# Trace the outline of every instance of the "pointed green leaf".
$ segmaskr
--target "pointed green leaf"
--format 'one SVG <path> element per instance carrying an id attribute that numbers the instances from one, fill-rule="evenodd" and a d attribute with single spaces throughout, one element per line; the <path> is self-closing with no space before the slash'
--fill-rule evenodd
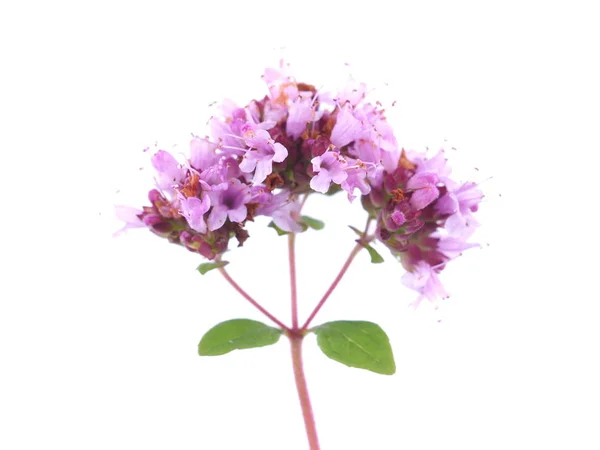
<path id="1" fill-rule="evenodd" d="M 349 228 L 353 230 L 358 236 L 362 238 L 364 233 L 359 230 L 355 227 L 349 225 Z"/>
<path id="2" fill-rule="evenodd" d="M 368 252 L 371 258 L 371 263 L 380 263 L 384 262 L 383 257 L 371 246 L 363 241 L 364 233 L 352 226 L 348 226 L 361 238 L 355 241 L 364 247 Z"/>
<path id="3" fill-rule="evenodd" d="M 212 270 L 218 268 L 226 266 L 230 262 L 226 261 L 216 261 L 218 262 L 204 263 L 200 264 L 197 268 L 198 271 L 203 275 Z"/>
<path id="4" fill-rule="evenodd" d="M 311 228 L 315 229 L 316 230 L 320 230 L 324 228 L 325 224 L 324 222 L 310 217 L 308 216 L 301 216 L 302 220 Z"/>
<path id="5" fill-rule="evenodd" d="M 395 364 L 391 347 L 386 333 L 376 324 L 364 321 L 336 321 L 326 323 L 310 330 L 317 335 L 317 344 L 326 356 L 347 366 L 365 369 L 376 373 L 390 375 L 395 373 Z"/>
<path id="6" fill-rule="evenodd" d="M 268 224 L 268 227 L 275 229 L 275 230 L 279 236 L 286 235 L 290 233 L 281 229 L 272 221 Z"/>
<path id="7" fill-rule="evenodd" d="M 225 354 L 237 349 L 244 349 L 260 347 L 275 344 L 279 339 L 282 333 L 282 330 L 268 326 L 260 322 L 248 319 L 234 319 L 220 323 L 209 330 L 202 338 L 199 344 L 198 349 L 199 355 L 204 356 L 213 356 Z"/>
<path id="8" fill-rule="evenodd" d="M 380 254 L 372 247 L 373 246 L 368 245 L 363 246 L 365 247 L 369 254 L 371 258 L 371 262 L 376 264 L 384 262 L 384 260 Z"/>

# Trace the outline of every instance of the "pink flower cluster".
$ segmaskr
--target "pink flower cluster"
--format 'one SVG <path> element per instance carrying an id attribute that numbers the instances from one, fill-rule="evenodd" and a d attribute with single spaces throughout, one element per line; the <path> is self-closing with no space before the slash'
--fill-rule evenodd
<path id="1" fill-rule="evenodd" d="M 270 94 L 241 108 L 228 101 L 221 106 L 222 117 L 213 117 L 210 122 L 210 138 L 194 137 L 191 142 L 189 158 L 181 164 L 168 151 L 160 150 L 151 158 L 157 173 L 156 188 L 149 192 L 150 205 L 139 211 L 121 207 L 117 210 L 128 227 L 145 226 L 156 234 L 211 259 L 226 251 L 230 238 L 235 237 L 240 245 L 249 237 L 244 225 L 258 215 L 269 216 L 280 229 L 289 232 L 302 232 L 299 199 L 314 192 L 329 193 L 344 190 L 351 202 L 360 194 L 363 206 L 377 222 L 375 236 L 397 256 L 407 271 L 403 282 L 419 292 L 421 297 L 433 300 L 447 295 L 437 276 L 447 262 L 474 245 L 466 242 L 478 224 L 471 214 L 477 210 L 482 194 L 473 183 L 458 184 L 449 178 L 450 172 L 443 151 L 428 160 L 423 153 L 401 150 L 379 103 L 367 103 L 365 84 L 353 84 L 335 95 L 319 92 L 313 85 L 297 82 L 283 67 L 278 70 L 268 69 L 263 76 Z"/>

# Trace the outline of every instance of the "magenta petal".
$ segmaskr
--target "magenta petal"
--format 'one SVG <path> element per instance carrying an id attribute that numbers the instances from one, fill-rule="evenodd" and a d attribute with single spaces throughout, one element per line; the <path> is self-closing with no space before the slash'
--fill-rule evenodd
<path id="1" fill-rule="evenodd" d="M 473 233 L 479 224 L 470 213 L 462 214 L 458 212 L 446 218 L 444 228 L 448 231 L 449 235 L 460 238 L 464 240 L 468 239 Z"/>
<path id="2" fill-rule="evenodd" d="M 412 304 L 415 306 L 420 302 L 422 298 L 426 298 L 433 303 L 438 299 L 448 297 L 448 295 L 440 281 L 434 268 L 422 261 L 419 261 L 414 267 L 412 271 L 406 273 L 402 278 L 403 283 L 408 287 L 417 291 L 421 294 L 417 300 Z"/>
<path id="3" fill-rule="evenodd" d="M 273 147 L 274 152 L 273 161 L 277 162 L 281 162 L 285 160 L 286 159 L 288 155 L 288 151 L 286 147 L 279 143 L 275 143 Z"/>
<path id="4" fill-rule="evenodd" d="M 351 81 L 345 89 L 340 92 L 337 98 L 340 103 L 343 104 L 347 102 L 354 106 L 361 102 L 365 97 L 366 93 L 366 83 L 359 83 L 355 81 Z"/>
<path id="5" fill-rule="evenodd" d="M 239 165 L 240 170 L 245 173 L 251 173 L 255 168 L 257 163 L 257 159 L 253 157 L 253 156 L 249 151 L 242 159 L 240 164 Z"/>
<path id="6" fill-rule="evenodd" d="M 418 189 L 414 192 L 411 197 L 410 202 L 411 206 L 416 209 L 419 210 L 424 208 L 435 200 L 439 195 L 438 189 L 434 186 L 429 186 Z"/>
<path id="7" fill-rule="evenodd" d="M 253 181 L 254 184 L 260 184 L 265 180 L 268 175 L 272 173 L 272 161 L 269 159 L 264 159 L 258 161 L 256 165 L 255 173 Z"/>
<path id="8" fill-rule="evenodd" d="M 139 209 L 127 206 L 117 205 L 114 210 L 116 217 L 120 220 L 124 222 L 131 227 L 143 227 L 144 225 L 138 216 L 144 212 Z"/>
<path id="9" fill-rule="evenodd" d="M 248 129 L 244 134 L 244 138 L 245 142 L 248 147 L 260 149 L 270 146 L 273 141 L 268 131 L 261 129 Z"/>
<path id="10" fill-rule="evenodd" d="M 313 171 L 318 173 L 320 170 L 321 166 L 325 153 L 323 155 L 314 157 L 311 161 Z"/>
<path id="11" fill-rule="evenodd" d="M 215 152 L 217 145 L 199 137 L 194 137 L 190 144 L 190 165 L 194 168 L 201 171 L 206 169 L 215 163 L 217 156 Z"/>
<path id="12" fill-rule="evenodd" d="M 354 195 L 354 191 L 357 187 L 359 189 L 362 195 L 366 195 L 370 193 L 372 187 L 366 182 L 366 178 L 367 172 L 363 167 L 352 167 L 346 171 L 347 178 L 341 182 L 341 186 L 348 194 L 348 198 L 351 202 L 357 197 Z"/>
<path id="13" fill-rule="evenodd" d="M 361 122 L 353 116 L 351 105 L 347 104 L 338 112 L 336 123 L 332 131 L 330 140 L 336 147 L 340 148 L 355 140 L 362 132 Z"/>
<path id="14" fill-rule="evenodd" d="M 286 126 L 286 133 L 294 139 L 298 139 L 304 131 L 308 122 L 313 120 L 313 111 L 311 101 L 308 99 L 297 98 L 295 102 L 290 105 Z"/>
<path id="15" fill-rule="evenodd" d="M 439 178 L 436 174 L 429 172 L 422 172 L 416 174 L 410 178 L 407 184 L 407 189 L 417 189 L 428 186 L 435 186 L 439 182 Z"/>
<path id="16" fill-rule="evenodd" d="M 318 174 L 313 177 L 310 182 L 310 187 L 317 192 L 326 193 L 329 189 L 331 182 L 329 175 L 326 170 L 321 170 Z"/>
<path id="17" fill-rule="evenodd" d="M 480 247 L 480 245 L 475 243 L 468 243 L 463 240 L 464 239 L 452 237 L 443 237 L 438 241 L 437 245 L 437 249 L 452 258 L 464 251 L 470 248 Z"/>
<path id="18" fill-rule="evenodd" d="M 476 183 L 465 183 L 459 188 L 454 192 L 459 203 L 459 207 L 463 212 L 465 209 L 469 209 L 472 211 L 476 211 L 479 203 L 483 197 L 483 193 L 478 189 Z"/>
<path id="19" fill-rule="evenodd" d="M 186 169 L 180 167 L 176 159 L 169 153 L 163 150 L 159 150 L 152 158 L 152 164 L 158 173 L 158 178 L 157 183 L 160 188 L 165 189 L 170 189 L 184 178 L 186 171 Z"/>
<path id="20" fill-rule="evenodd" d="M 227 214 L 228 212 L 226 208 L 222 206 L 214 206 L 208 218 L 208 229 L 211 231 L 218 229 L 222 226 L 227 218 Z"/>
<path id="21" fill-rule="evenodd" d="M 247 216 L 247 207 L 244 205 L 240 205 L 237 209 L 233 209 L 228 211 L 228 216 L 230 221 L 235 222 L 241 222 L 245 220 Z"/>
<path id="22" fill-rule="evenodd" d="M 347 179 L 348 175 L 346 171 L 340 170 L 342 171 L 335 172 L 332 174 L 330 173 L 331 178 L 334 183 L 339 184 L 340 184 Z"/>
<path id="23" fill-rule="evenodd" d="M 204 220 L 204 215 L 210 207 L 210 199 L 208 195 L 204 195 L 204 200 L 195 197 L 185 198 L 182 196 L 179 197 L 182 215 L 183 214 L 191 228 L 200 233 L 206 233 L 206 224 Z"/>
<path id="24" fill-rule="evenodd" d="M 146 225 L 138 216 L 144 212 L 141 210 L 127 206 L 117 205 L 115 208 L 115 214 L 118 219 L 125 222 L 124 226 L 113 234 L 113 237 L 117 237 L 123 233 L 128 229 L 133 228 L 145 227 Z"/>
<path id="25" fill-rule="evenodd" d="M 277 211 L 272 215 L 273 221 L 281 230 L 295 233 L 300 232 L 304 229 L 292 218 L 291 214 L 287 214 L 283 211 Z"/>
<path id="26" fill-rule="evenodd" d="M 453 214 L 458 210 L 459 204 L 454 194 L 448 192 L 444 195 L 436 202 L 435 209 L 437 213 L 443 215 L 448 215 Z"/>
<path id="27" fill-rule="evenodd" d="M 178 164 L 175 158 L 168 152 L 163 150 L 159 150 L 152 158 L 152 164 L 157 171 L 162 172 L 168 172 L 176 169 Z"/>
<path id="28" fill-rule="evenodd" d="M 390 145 L 383 146 L 384 141 L 382 141 L 381 153 L 382 157 L 382 164 L 386 171 L 392 172 L 398 167 L 398 163 L 400 158 L 400 152 L 397 147 Z"/>

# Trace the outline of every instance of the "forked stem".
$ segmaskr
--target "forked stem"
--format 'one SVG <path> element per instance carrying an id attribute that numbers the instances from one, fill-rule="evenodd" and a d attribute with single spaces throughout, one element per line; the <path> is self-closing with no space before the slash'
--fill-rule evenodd
<path id="1" fill-rule="evenodd" d="M 285 325 L 278 319 L 274 316 L 255 300 L 233 280 L 227 271 L 221 266 L 218 270 L 225 279 L 229 282 L 231 286 L 235 289 L 249 302 L 262 313 L 281 328 L 282 330 L 286 331 L 290 331 L 290 328 Z"/>
<path id="2" fill-rule="evenodd" d="M 342 279 L 353 260 L 358 253 L 364 246 L 358 242 L 348 257 L 340 271 L 328 289 L 319 302 L 302 327 L 301 326 L 301 331 L 307 330 L 310 324 L 316 315 L 323 306 L 340 281 Z"/>
<path id="3" fill-rule="evenodd" d="M 301 332 L 305 332 L 314 318 L 336 287 L 345 274 L 355 257 L 362 248 L 366 246 L 369 242 L 373 240 L 374 236 L 367 235 L 372 218 L 368 217 L 366 222 L 364 231 L 361 233 L 361 237 L 356 241 L 357 243 L 353 249 L 336 277 L 326 292 L 317 305 L 304 324 L 300 329 Z"/>

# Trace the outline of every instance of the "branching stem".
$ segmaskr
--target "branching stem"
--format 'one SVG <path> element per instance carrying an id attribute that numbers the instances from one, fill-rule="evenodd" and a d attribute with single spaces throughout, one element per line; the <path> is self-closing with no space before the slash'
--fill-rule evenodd
<path id="1" fill-rule="evenodd" d="M 235 289 L 248 301 L 256 308 L 267 317 L 285 331 L 290 331 L 290 328 L 285 325 L 278 319 L 274 316 L 261 305 L 256 301 L 244 290 L 234 281 L 224 267 L 220 267 L 218 270 L 225 279 L 229 282 L 231 286 Z"/>

